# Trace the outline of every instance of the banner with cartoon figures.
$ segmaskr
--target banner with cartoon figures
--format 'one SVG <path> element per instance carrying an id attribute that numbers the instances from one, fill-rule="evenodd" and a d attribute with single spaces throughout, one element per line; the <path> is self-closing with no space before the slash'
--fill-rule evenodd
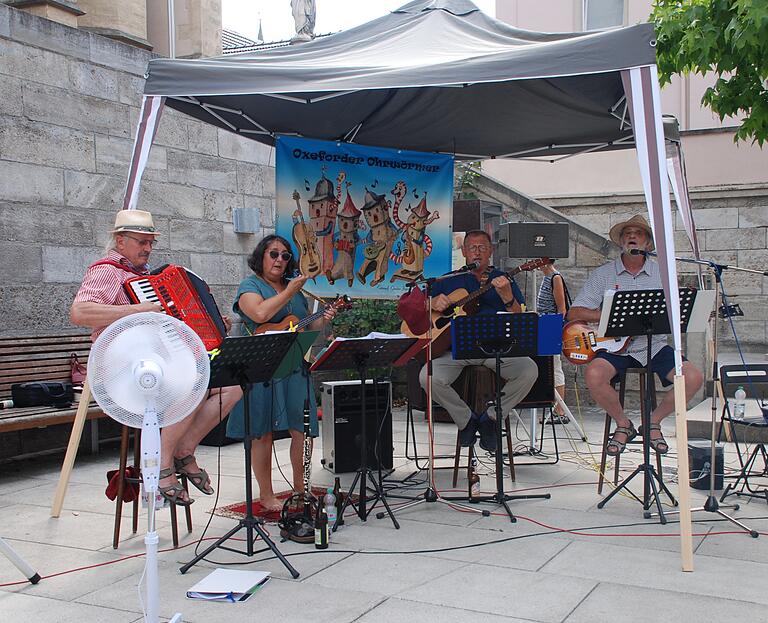
<path id="1" fill-rule="evenodd" d="M 300 271 L 313 278 L 307 282 L 306 289 L 319 296 L 347 295 L 368 298 L 396 298 L 413 279 L 440 275 L 451 270 L 451 228 L 453 173 L 453 157 L 442 155 L 281 136 L 276 140 L 276 233 L 291 241 Z"/>

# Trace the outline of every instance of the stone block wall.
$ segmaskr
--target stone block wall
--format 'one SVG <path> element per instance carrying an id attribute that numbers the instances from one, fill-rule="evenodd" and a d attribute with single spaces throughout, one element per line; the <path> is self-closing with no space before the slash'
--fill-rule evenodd
<path id="1" fill-rule="evenodd" d="M 21 335 L 71 331 L 68 310 L 87 265 L 101 256 L 116 212 L 120 209 L 147 66 L 151 53 L 86 31 L 74 29 L 0 4 L 0 306 L 6 319 L 0 327 L 0 335 Z M 162 234 L 152 258 L 153 265 L 171 262 L 190 267 L 208 282 L 223 313 L 228 313 L 237 284 L 247 274 L 246 257 L 266 230 L 251 236 L 232 232 L 232 209 L 239 207 L 255 207 L 261 211 L 261 224 L 270 229 L 274 223 L 274 157 L 270 148 L 165 109 L 142 183 L 139 207 L 151 211 Z"/>
<path id="2" fill-rule="evenodd" d="M 692 188 L 690 193 L 701 257 L 722 264 L 763 271 L 768 269 L 768 184 L 732 187 Z M 733 319 L 739 341 L 748 352 L 765 353 L 768 339 L 768 277 L 731 270 L 724 270 L 723 285 L 731 304 L 738 303 L 745 315 Z M 577 222 L 605 236 L 612 225 L 635 214 L 647 214 L 644 199 L 641 195 L 609 195 L 611 196 L 539 198 L 541 202 L 552 207 Z M 675 209 L 675 244 L 677 257 L 692 257 L 691 246 L 679 215 Z M 719 343 L 722 350 L 735 351 L 735 340 L 729 322 L 724 320 L 718 325 Z M 696 265 L 678 261 L 677 269 L 683 283 L 696 285 L 698 270 Z"/>

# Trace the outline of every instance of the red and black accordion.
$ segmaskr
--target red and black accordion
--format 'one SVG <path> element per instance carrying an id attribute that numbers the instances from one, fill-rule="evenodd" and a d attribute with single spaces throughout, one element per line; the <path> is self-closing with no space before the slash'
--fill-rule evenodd
<path id="1" fill-rule="evenodd" d="M 207 284 L 200 277 L 180 266 L 172 265 L 164 265 L 148 275 L 131 278 L 124 283 L 124 287 L 130 299 L 135 303 L 143 303 L 147 302 L 160 304 L 164 312 L 182 321 L 195 331 L 209 351 L 218 347 L 226 335 L 226 329 L 223 319 Z"/>

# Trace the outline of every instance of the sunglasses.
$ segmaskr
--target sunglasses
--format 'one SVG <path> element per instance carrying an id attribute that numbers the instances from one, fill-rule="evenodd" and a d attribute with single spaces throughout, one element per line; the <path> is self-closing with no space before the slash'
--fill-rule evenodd
<path id="1" fill-rule="evenodd" d="M 269 251 L 269 255 L 274 261 L 279 257 L 281 257 L 283 261 L 287 262 L 291 259 L 292 255 L 290 252 L 283 251 L 282 253 L 274 249 Z"/>

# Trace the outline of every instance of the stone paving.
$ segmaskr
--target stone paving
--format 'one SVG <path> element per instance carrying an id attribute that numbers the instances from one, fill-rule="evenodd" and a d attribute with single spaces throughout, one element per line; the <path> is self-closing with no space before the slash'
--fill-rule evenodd
<path id="1" fill-rule="evenodd" d="M 209 623 L 253 619 L 265 613 L 282 621 L 417 622 L 483 620 L 488 621 L 560 623 L 692 621 L 737 619 L 746 622 L 768 621 L 768 594 L 765 590 L 768 567 L 768 504 L 744 498 L 734 515 L 762 533 L 756 540 L 709 513 L 694 513 L 694 573 L 681 572 L 679 529 L 672 515 L 667 525 L 643 518 L 642 506 L 629 496 L 619 495 L 597 510 L 596 473 L 604 415 L 591 409 L 582 416 L 589 443 L 576 439 L 574 426 L 557 426 L 560 458 L 555 465 L 550 428 L 538 456 L 517 456 L 517 482 L 513 483 L 505 469 L 505 489 L 513 493 L 551 493 L 551 499 L 516 500 L 509 503 L 518 521 L 513 524 L 499 506 L 483 504 L 492 514 L 487 517 L 442 503 L 423 503 L 397 512 L 399 531 L 389 518 L 376 519 L 380 504 L 365 524 L 352 514 L 324 552 L 307 545 L 277 543 L 301 575 L 296 581 L 278 561 L 259 553 L 252 558 L 218 549 L 183 576 L 178 568 L 193 558 L 197 539 L 218 537 L 234 525 L 234 520 L 210 514 L 211 509 L 244 499 L 242 446 L 201 447 L 197 456 L 213 476 L 219 499 L 197 495 L 193 508 L 193 533 L 182 532 L 182 548 L 172 550 L 168 510 L 157 512 L 160 547 L 161 621 L 181 611 L 184 621 Z M 59 472 L 61 456 L 4 464 L 0 477 L 0 535 L 44 577 L 38 585 L 28 584 L 7 558 L 0 556 L 0 610 L 3 621 L 67 622 L 144 620 L 136 586 L 143 568 L 145 515 L 140 516 L 138 535 L 131 535 L 129 513 L 124 514 L 120 547 L 111 548 L 114 505 L 104 496 L 105 472 L 116 464 L 116 449 L 78 458 L 60 518 L 50 518 L 50 506 Z M 205 603 L 186 599 L 185 591 L 219 564 L 228 562 L 239 568 L 272 571 L 273 579 L 245 604 Z M 423 493 L 425 477 L 405 455 L 405 412 L 394 411 L 395 471 L 385 479 L 389 495 Z M 446 496 L 461 495 L 467 488 L 465 472 L 461 470 L 456 490 L 451 490 L 452 469 L 435 470 L 436 488 Z M 456 429 L 447 423 L 435 426 L 435 453 L 452 455 Z M 494 492 L 493 461 L 482 455 L 479 468 L 483 492 Z M 313 484 L 331 484 L 334 475 L 321 467 L 319 446 L 314 457 Z M 415 414 L 419 456 L 426 454 L 426 430 L 421 413 Z M 628 474 L 638 462 L 640 451 L 634 448 L 622 455 L 622 473 Z M 664 476 L 676 494 L 676 464 L 673 457 L 664 460 Z M 277 461 L 284 472 L 288 470 L 288 441 L 276 442 Z M 726 472 L 734 470 L 739 463 L 729 446 L 726 453 Z M 694 506 L 702 504 L 708 492 L 691 489 Z M 530 445 L 516 423 L 518 451 Z M 274 470 L 276 491 L 288 488 L 278 470 Z M 663 424 L 674 453 L 673 422 Z M 398 510 L 406 501 L 390 496 L 391 507 Z M 343 474 L 342 486 L 348 486 L 354 474 Z M 640 494 L 640 480 L 632 488 Z"/>

